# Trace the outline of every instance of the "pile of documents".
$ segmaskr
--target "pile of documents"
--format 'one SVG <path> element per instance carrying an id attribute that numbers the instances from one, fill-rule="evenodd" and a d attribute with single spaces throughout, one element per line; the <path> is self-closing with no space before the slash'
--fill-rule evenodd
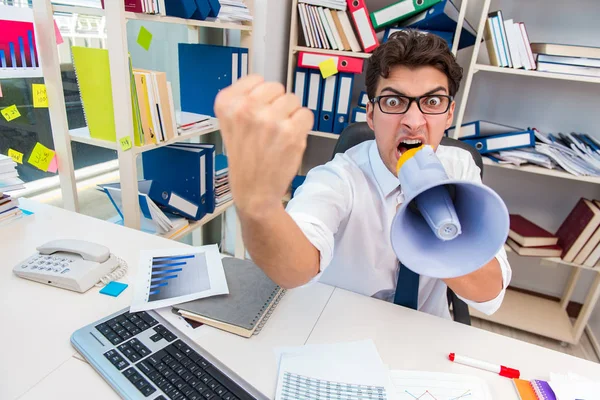
<path id="1" fill-rule="evenodd" d="M 215 159 L 215 206 L 218 207 L 223 204 L 233 199 L 230 189 L 228 177 L 228 166 L 227 157 L 222 154 L 218 154 Z"/>
<path id="2" fill-rule="evenodd" d="M 179 136 L 196 134 L 202 131 L 215 130 L 218 125 L 218 120 L 209 116 L 205 115 L 188 112 L 180 112 L 176 112 L 177 129 L 177 133 Z"/>
<path id="3" fill-rule="evenodd" d="M 6 192 L 24 188 L 23 181 L 18 177 L 18 173 L 16 169 L 16 164 L 10 157 L 0 154 L 0 226 L 8 223 L 22 216 L 22 212 L 18 207 L 18 200 L 10 197 Z"/>
<path id="4" fill-rule="evenodd" d="M 600 176 L 600 143 L 589 135 L 572 133 L 565 134 L 561 133 L 555 134 L 545 134 L 535 129 L 534 130 L 537 141 L 534 148 L 527 148 L 516 150 L 508 150 L 490 154 L 502 163 L 510 163 L 516 165 L 520 165 L 526 163 L 532 163 L 547 168 L 552 169 L 558 166 L 570 173 L 576 176 Z"/>
<path id="5" fill-rule="evenodd" d="M 221 7 L 217 19 L 221 21 L 232 22 L 239 22 L 252 21 L 253 18 L 248 8 L 242 0 L 220 0 Z"/>

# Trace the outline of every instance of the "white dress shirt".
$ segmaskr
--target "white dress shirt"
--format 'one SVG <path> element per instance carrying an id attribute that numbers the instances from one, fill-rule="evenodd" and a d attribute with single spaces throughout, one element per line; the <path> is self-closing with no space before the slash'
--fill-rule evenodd
<path id="1" fill-rule="evenodd" d="M 355 146 L 324 165 L 313 168 L 307 175 L 305 182 L 296 191 L 286 210 L 299 226 L 309 240 L 320 251 L 320 272 L 311 282 L 318 281 L 388 301 L 393 301 L 398 273 L 398 262 L 390 242 L 390 227 L 398 205 L 404 201 L 398 179 L 386 168 L 379 154 L 375 140 L 371 140 Z M 480 172 L 468 151 L 460 148 L 439 145 L 436 153 L 449 177 L 481 183 Z M 440 279 L 421 276 L 419 281 L 418 310 L 450 319 L 446 294 L 448 286 Z M 500 306 L 511 277 L 511 270 L 503 247 L 496 256 L 502 269 L 503 288 L 497 297 L 489 301 L 479 303 L 460 297 L 468 304 L 487 314 L 495 312 Z"/>

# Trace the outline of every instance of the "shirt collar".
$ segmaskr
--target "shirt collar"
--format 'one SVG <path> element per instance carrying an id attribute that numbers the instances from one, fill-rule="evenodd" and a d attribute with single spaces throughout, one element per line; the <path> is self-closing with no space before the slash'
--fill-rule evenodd
<path id="1" fill-rule="evenodd" d="M 385 198 L 386 197 L 399 187 L 399 180 L 388 170 L 380 156 L 375 139 L 374 140 L 369 151 L 369 159 L 374 176 Z"/>

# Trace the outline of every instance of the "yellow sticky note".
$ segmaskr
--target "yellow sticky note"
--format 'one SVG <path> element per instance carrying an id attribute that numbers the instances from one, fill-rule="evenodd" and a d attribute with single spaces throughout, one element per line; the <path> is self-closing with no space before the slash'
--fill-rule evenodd
<path id="1" fill-rule="evenodd" d="M 129 136 L 124 136 L 126 137 L 123 137 L 119 140 L 121 145 L 122 150 L 125 151 L 131 149 L 132 145 L 131 141 Z"/>
<path id="2" fill-rule="evenodd" d="M 33 104 L 33 108 L 48 108 L 48 102 L 45 84 L 32 84 Z"/>
<path id="3" fill-rule="evenodd" d="M 9 122 L 21 116 L 15 104 L 5 108 L 0 111 L 4 118 Z"/>
<path id="4" fill-rule="evenodd" d="M 55 156 L 55 152 L 38 142 L 35 146 L 28 160 L 28 163 L 40 169 L 40 170 L 47 171 L 52 161 Z"/>
<path id="5" fill-rule="evenodd" d="M 8 156 L 12 158 L 12 160 L 20 164 L 24 163 L 23 162 L 23 153 L 21 153 L 15 150 L 9 148 L 8 151 Z"/>
<path id="6" fill-rule="evenodd" d="M 319 68 L 324 79 L 328 78 L 328 77 L 338 73 L 336 61 L 332 58 L 329 58 L 319 64 Z"/>
<path id="7" fill-rule="evenodd" d="M 153 37 L 152 33 L 143 26 L 142 26 L 138 34 L 137 41 L 138 44 L 147 51 L 148 51 Z"/>

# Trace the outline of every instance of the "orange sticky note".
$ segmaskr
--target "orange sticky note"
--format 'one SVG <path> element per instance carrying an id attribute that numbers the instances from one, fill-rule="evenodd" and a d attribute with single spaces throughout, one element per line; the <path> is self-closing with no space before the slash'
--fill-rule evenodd
<path id="1" fill-rule="evenodd" d="M 15 104 L 5 108 L 0 111 L 0 112 L 6 120 L 7 121 L 9 122 L 21 116 Z"/>
<path id="2" fill-rule="evenodd" d="M 32 84 L 33 102 L 33 108 L 48 108 L 48 101 L 45 84 Z"/>
<path id="3" fill-rule="evenodd" d="M 34 166 L 43 171 L 48 171 L 50 164 L 55 156 L 55 152 L 38 142 L 35 146 L 28 160 L 28 163 Z"/>
<path id="4" fill-rule="evenodd" d="M 17 151 L 10 148 L 8 150 L 8 156 L 11 157 L 12 160 L 20 164 L 24 163 L 23 162 L 23 153 Z"/>
<path id="5" fill-rule="evenodd" d="M 324 79 L 328 78 L 328 77 L 338 73 L 336 61 L 332 58 L 329 58 L 319 64 L 319 68 Z"/>
<path id="6" fill-rule="evenodd" d="M 56 153 L 49 166 L 47 171 L 52 173 L 56 173 L 58 170 L 58 166 L 57 157 Z"/>
<path id="7" fill-rule="evenodd" d="M 56 40 L 57 45 L 63 44 L 64 40 L 60 31 L 57 25 L 55 19 L 54 22 L 54 28 Z"/>

